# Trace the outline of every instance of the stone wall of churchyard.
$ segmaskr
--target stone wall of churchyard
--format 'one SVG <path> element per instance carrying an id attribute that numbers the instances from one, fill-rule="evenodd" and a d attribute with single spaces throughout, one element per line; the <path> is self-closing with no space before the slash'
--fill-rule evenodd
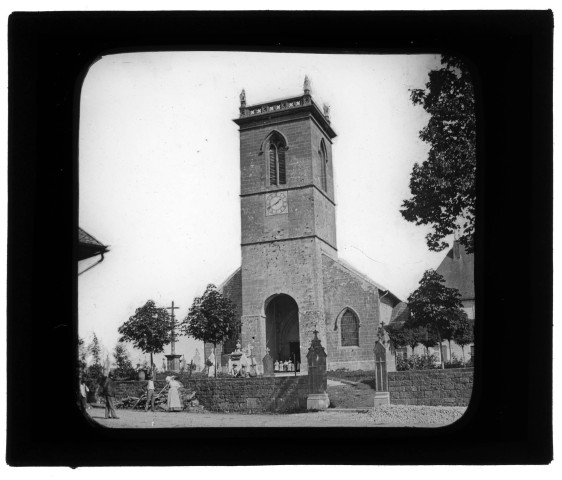
<path id="1" fill-rule="evenodd" d="M 467 406 L 470 400 L 473 386 L 473 368 L 463 368 L 461 369 L 447 369 L 398 371 L 388 373 L 388 384 L 391 404 L 424 405 Z"/>
<path id="2" fill-rule="evenodd" d="M 297 376 L 295 377 L 267 377 L 245 378 L 190 379 L 182 380 L 183 385 L 187 390 L 196 392 L 196 398 L 207 410 L 227 412 L 280 412 L 293 410 L 299 408 L 306 408 L 306 400 L 308 393 L 308 376 Z M 116 381 L 116 396 L 118 400 L 131 396 L 140 397 L 145 391 L 147 381 Z M 165 381 L 155 381 L 155 392 L 158 393 L 165 385 Z"/>

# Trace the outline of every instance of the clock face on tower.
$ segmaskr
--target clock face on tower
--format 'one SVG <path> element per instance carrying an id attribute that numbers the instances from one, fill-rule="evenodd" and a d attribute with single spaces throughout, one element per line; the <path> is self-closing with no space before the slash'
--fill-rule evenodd
<path id="1" fill-rule="evenodd" d="M 266 216 L 273 215 L 284 214 L 288 213 L 287 191 L 277 191 L 270 193 L 266 194 Z"/>

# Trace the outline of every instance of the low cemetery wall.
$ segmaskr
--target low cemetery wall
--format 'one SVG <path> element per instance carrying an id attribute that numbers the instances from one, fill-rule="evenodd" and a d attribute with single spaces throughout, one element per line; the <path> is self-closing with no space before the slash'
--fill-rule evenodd
<path id="1" fill-rule="evenodd" d="M 226 412 L 280 412 L 293 410 L 306 407 L 306 403 L 308 392 L 308 376 L 297 376 L 293 377 L 266 377 L 244 378 L 218 378 L 180 379 L 187 390 L 195 391 L 197 400 L 208 410 Z M 121 400 L 129 396 L 140 397 L 145 391 L 147 381 L 116 381 L 116 399 Z M 154 381 L 156 395 L 166 385 L 166 381 Z"/>
<path id="2" fill-rule="evenodd" d="M 473 385 L 473 368 L 455 369 L 415 370 L 391 372 L 388 373 L 388 386 L 391 404 L 457 406 L 467 406 L 471 397 Z"/>

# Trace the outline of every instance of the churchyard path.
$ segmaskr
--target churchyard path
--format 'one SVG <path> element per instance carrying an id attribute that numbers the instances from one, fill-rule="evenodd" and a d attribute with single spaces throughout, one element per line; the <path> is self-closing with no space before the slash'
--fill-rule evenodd
<path id="1" fill-rule="evenodd" d="M 93 408 L 87 411 L 91 418 L 105 427 L 114 428 L 178 428 L 249 427 L 392 427 L 437 427 L 450 424 L 452 420 L 446 421 L 440 420 L 417 422 L 415 418 L 410 419 L 404 418 L 399 421 L 389 421 L 371 410 L 357 411 L 328 410 L 328 411 L 287 414 L 249 414 L 202 412 L 147 412 L 136 410 L 118 410 L 119 419 L 104 419 L 104 409 L 98 408 Z M 456 418 L 460 417 L 465 409 L 461 407 L 448 407 Z"/>

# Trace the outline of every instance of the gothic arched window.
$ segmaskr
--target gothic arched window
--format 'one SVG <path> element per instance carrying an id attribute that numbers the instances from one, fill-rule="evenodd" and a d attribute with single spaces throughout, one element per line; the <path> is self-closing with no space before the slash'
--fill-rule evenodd
<path id="1" fill-rule="evenodd" d="M 275 133 L 271 135 L 269 142 L 268 152 L 269 170 L 269 181 L 270 185 L 282 185 L 286 184 L 286 169 L 285 154 L 286 146 L 282 137 Z"/>
<path id="2" fill-rule="evenodd" d="M 359 346 L 359 322 L 357 317 L 352 311 L 348 309 L 343 315 L 341 319 L 341 347 L 350 346 Z"/>
<path id="3" fill-rule="evenodd" d="M 327 152 L 324 141 L 322 138 L 319 153 L 320 162 L 321 176 L 321 188 L 325 191 L 327 191 L 327 163 L 328 159 Z"/>

